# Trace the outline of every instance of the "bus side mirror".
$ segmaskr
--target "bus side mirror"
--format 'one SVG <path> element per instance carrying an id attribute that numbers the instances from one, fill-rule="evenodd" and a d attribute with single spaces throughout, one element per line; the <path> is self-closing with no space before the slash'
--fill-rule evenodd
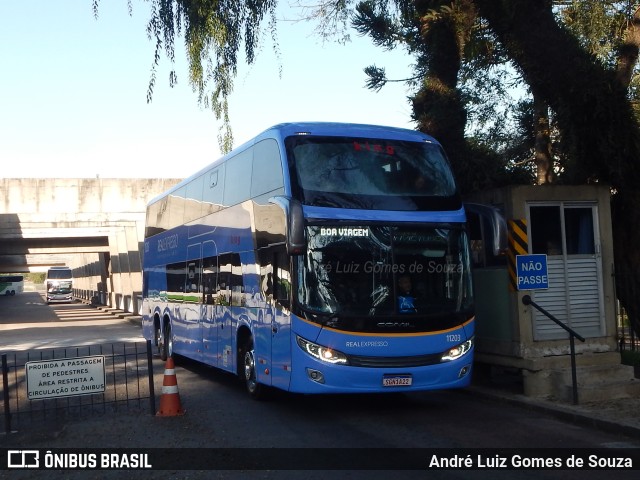
<path id="1" fill-rule="evenodd" d="M 501 255 L 506 251 L 508 246 L 507 233 L 507 225 L 504 217 L 496 207 L 481 204 L 471 203 L 465 203 L 464 207 L 466 211 L 477 214 L 481 218 L 488 222 L 490 228 L 491 238 L 485 239 L 490 243 L 494 257 Z"/>
<path id="2" fill-rule="evenodd" d="M 286 250 L 289 255 L 298 255 L 303 253 L 306 249 L 306 240 L 304 226 L 304 217 L 301 203 L 293 198 L 284 196 L 270 197 L 269 202 L 278 206 L 283 210 L 285 217 L 286 230 L 285 237 Z"/>

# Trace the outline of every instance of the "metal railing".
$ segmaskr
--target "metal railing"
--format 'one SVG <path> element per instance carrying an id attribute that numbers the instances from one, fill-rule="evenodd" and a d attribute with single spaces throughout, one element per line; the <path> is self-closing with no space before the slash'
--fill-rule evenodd
<path id="1" fill-rule="evenodd" d="M 94 345 L 4 353 L 1 355 L 2 365 L 2 400 L 4 415 L 5 433 L 13 432 L 17 424 L 24 426 L 30 423 L 36 423 L 47 418 L 54 418 L 68 414 L 80 415 L 106 412 L 108 406 L 115 410 L 125 407 L 143 408 L 142 405 L 148 401 L 148 407 L 151 414 L 156 414 L 151 342 L 146 340 L 146 344 L 141 342 Z M 33 399 L 29 399 L 27 371 L 28 364 L 54 361 L 64 359 L 86 358 L 94 356 L 104 357 L 104 392 Z"/>
<path id="2" fill-rule="evenodd" d="M 577 376 L 576 371 L 575 348 L 575 343 L 574 338 L 576 338 L 582 342 L 586 342 L 582 336 L 566 325 L 533 301 L 529 295 L 524 295 L 522 298 L 522 303 L 527 306 L 531 305 L 562 328 L 569 333 L 572 381 L 573 404 L 578 405 L 578 399 Z"/>

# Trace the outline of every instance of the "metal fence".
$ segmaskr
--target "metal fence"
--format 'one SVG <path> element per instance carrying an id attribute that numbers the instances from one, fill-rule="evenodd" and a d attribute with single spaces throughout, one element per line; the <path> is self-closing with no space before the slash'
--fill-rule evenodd
<path id="1" fill-rule="evenodd" d="M 614 279 L 618 298 L 615 303 L 616 311 L 616 323 L 619 347 L 621 351 L 640 351 L 640 339 L 637 334 L 639 329 L 633 327 L 637 325 L 638 319 L 634 317 L 640 310 L 640 299 L 637 285 L 640 284 L 640 275 L 636 272 L 628 271 L 624 273 L 616 272 Z"/>
<path id="2" fill-rule="evenodd" d="M 47 419 L 55 419 L 69 415 L 78 416 L 115 411 L 124 408 L 148 409 L 151 414 L 155 414 L 155 400 L 151 346 L 148 342 L 107 344 L 25 351 L 2 354 L 2 403 L 4 415 L 5 434 L 17 428 L 24 428 Z M 61 379 L 62 373 L 71 375 L 77 372 L 92 372 L 84 367 L 63 371 L 51 368 L 51 374 L 37 372 L 40 377 L 49 377 L 40 384 L 49 385 L 34 391 L 33 370 L 36 366 L 43 369 L 64 364 L 81 365 L 89 359 L 98 359 L 103 377 L 98 383 L 91 383 L 92 387 L 81 385 L 86 379 L 73 377 Z M 93 387 L 102 389 L 97 394 L 90 391 Z M 75 382 L 79 384 L 69 389 L 66 385 Z"/>
<path id="3" fill-rule="evenodd" d="M 616 323 L 618 343 L 620 351 L 640 351 L 640 340 L 633 326 L 626 309 L 622 306 L 620 302 L 616 300 Z"/>

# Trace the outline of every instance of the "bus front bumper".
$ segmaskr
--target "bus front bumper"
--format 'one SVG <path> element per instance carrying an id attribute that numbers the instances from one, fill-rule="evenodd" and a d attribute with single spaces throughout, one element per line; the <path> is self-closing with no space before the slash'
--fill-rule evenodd
<path id="1" fill-rule="evenodd" d="M 387 392 L 403 392 L 463 388 L 470 385 L 472 373 L 473 349 L 458 359 L 428 366 L 389 368 L 381 367 L 375 368 L 328 364 L 311 358 L 300 351 L 295 353 L 291 378 L 290 391 L 302 393 L 364 393 Z"/>
<path id="2" fill-rule="evenodd" d="M 72 294 L 68 293 L 70 294 L 47 294 L 46 298 L 48 303 L 49 302 L 68 302 L 72 301 Z"/>

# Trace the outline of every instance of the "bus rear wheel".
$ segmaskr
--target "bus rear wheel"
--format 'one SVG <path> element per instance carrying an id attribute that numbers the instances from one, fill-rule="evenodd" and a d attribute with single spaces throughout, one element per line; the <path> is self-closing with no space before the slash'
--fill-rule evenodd
<path id="1" fill-rule="evenodd" d="M 162 353 L 161 352 L 161 348 L 160 348 L 162 339 L 161 341 L 162 334 L 161 329 L 159 324 L 154 325 L 154 345 L 158 350 L 158 354 Z"/>
<path id="2" fill-rule="evenodd" d="M 166 323 L 163 333 L 158 332 L 159 338 L 158 343 L 158 347 L 159 353 L 161 360 L 165 361 L 172 356 L 173 351 L 172 336 L 170 323 Z"/>

